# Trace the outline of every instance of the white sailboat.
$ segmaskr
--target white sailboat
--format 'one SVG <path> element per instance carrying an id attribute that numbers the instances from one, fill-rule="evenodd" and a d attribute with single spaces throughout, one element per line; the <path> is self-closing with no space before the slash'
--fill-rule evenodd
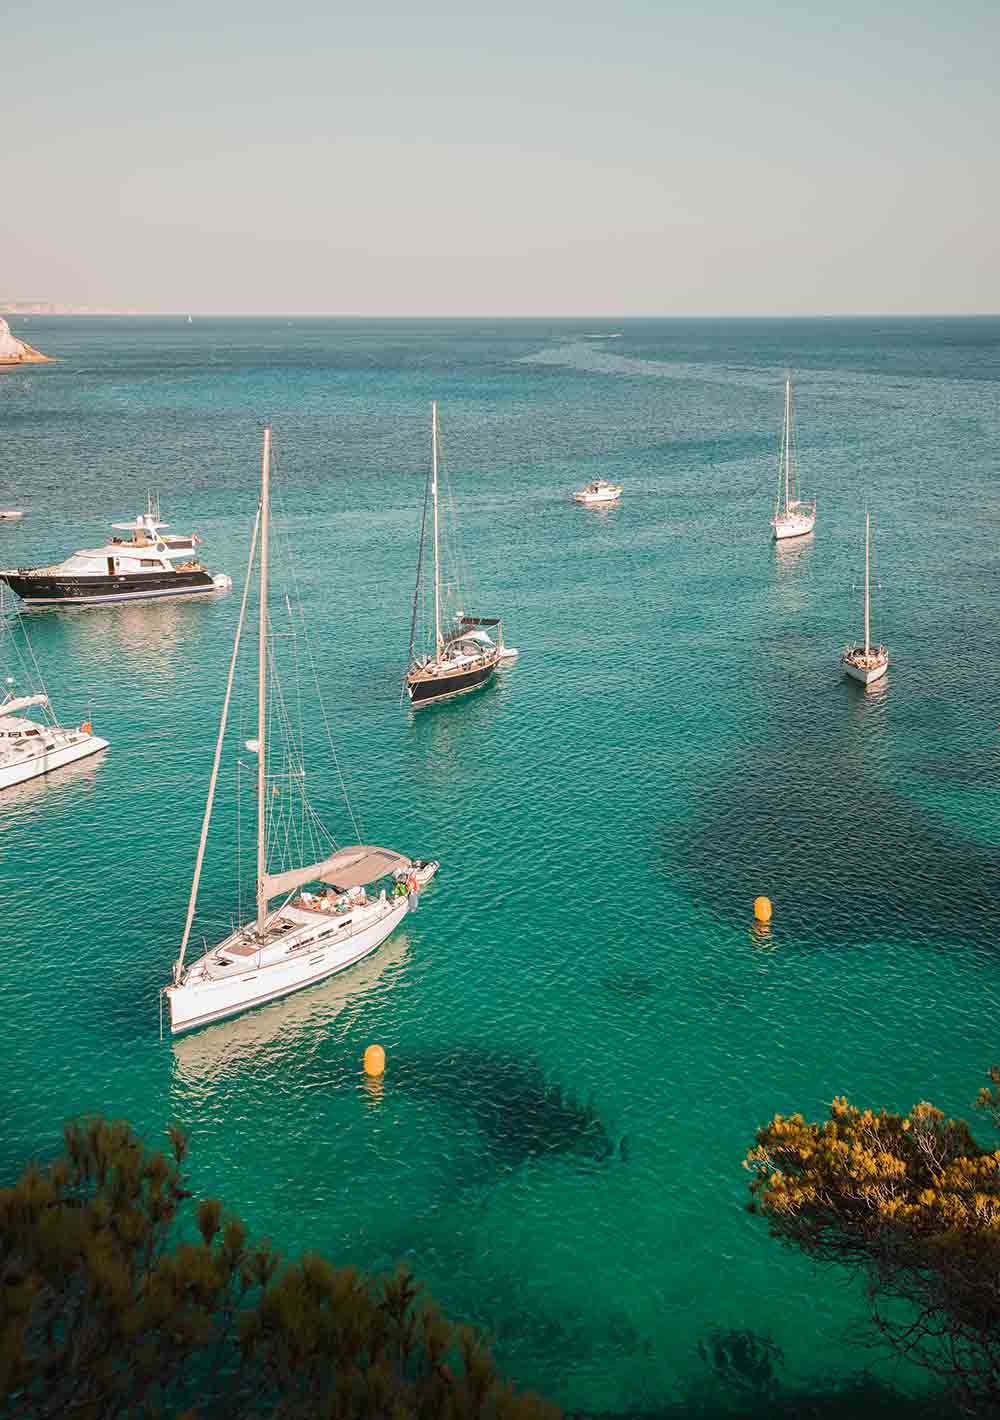
<path id="1" fill-rule="evenodd" d="M 805 536 L 813 531 L 816 517 L 816 503 L 801 500 L 799 495 L 797 469 L 793 467 L 791 401 L 791 374 L 789 370 L 786 374 L 785 386 L 783 430 L 779 462 L 779 481 L 774 513 L 771 523 L 774 541 Z"/>
<path id="2" fill-rule="evenodd" d="M 365 844 L 338 849 L 320 824 L 323 839 L 335 850 L 313 862 L 285 862 L 280 871 L 269 868 L 268 844 L 289 830 L 276 821 L 284 811 L 268 774 L 269 678 L 276 676 L 270 653 L 268 613 L 271 430 L 264 430 L 260 505 L 254 530 L 185 925 L 172 983 L 163 989 L 174 1034 L 215 1021 L 301 989 L 348 968 L 374 952 L 416 904 L 417 881 L 396 888 L 392 874 L 414 867 L 409 858 L 392 850 Z M 255 917 L 187 966 L 185 960 L 192 926 L 258 537 L 259 541 L 259 615 L 256 736 L 246 747 L 257 755 L 257 872 Z M 316 819 L 305 802 L 300 736 L 286 748 L 288 778 L 302 796 L 303 822 Z M 368 896 L 366 886 L 386 880 L 377 896 Z"/>
<path id="3" fill-rule="evenodd" d="M 73 763 L 107 748 L 109 742 L 95 734 L 89 721 L 83 721 L 79 726 L 65 727 L 57 722 L 44 687 L 32 693 L 17 695 L 13 692 L 14 678 L 8 677 L 6 690 L 0 690 L 0 790 L 17 785 Z M 19 632 L 24 637 L 27 654 L 19 658 L 36 684 L 40 684 L 36 663 L 28 642 L 26 628 L 22 625 Z M 42 719 L 28 718 L 23 712 L 35 707 L 44 712 Z M 8 644 L 14 649 L 15 630 L 11 627 L 6 632 Z M 0 618 L 6 615 L 0 601 Z"/>
<path id="4" fill-rule="evenodd" d="M 841 662 L 848 675 L 866 685 L 879 680 L 885 673 L 888 667 L 888 655 L 884 645 L 872 646 L 870 632 L 870 515 L 866 510 L 865 521 L 865 583 L 864 606 L 864 643 L 860 646 L 848 646 L 842 654 Z"/>

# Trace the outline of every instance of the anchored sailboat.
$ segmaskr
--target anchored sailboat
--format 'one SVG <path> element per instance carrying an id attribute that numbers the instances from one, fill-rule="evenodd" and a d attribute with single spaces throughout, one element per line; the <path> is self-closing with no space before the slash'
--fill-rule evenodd
<path id="1" fill-rule="evenodd" d="M 862 646 L 847 647 L 842 654 L 841 661 L 848 675 L 866 685 L 878 680 L 884 675 L 888 667 L 888 654 L 884 645 L 872 646 L 870 632 L 870 515 L 866 510 L 865 521 L 865 583 L 864 606 L 864 642 Z"/>
<path id="2" fill-rule="evenodd" d="M 14 626 L 5 627 L 7 643 L 19 658 L 30 679 L 41 686 L 39 690 L 20 695 L 15 694 L 13 677 L 7 677 L 6 689 L 0 688 L 0 790 L 19 784 L 94 754 L 108 747 L 108 741 L 94 734 L 90 721 L 85 721 L 78 727 L 64 727 L 58 723 L 38 671 L 23 623 L 19 629 L 24 641 L 24 653 L 18 650 Z M 42 712 L 42 719 L 29 718 L 22 713 L 35 707 Z M 6 611 L 0 597 L 0 621 L 6 621 Z"/>
<path id="3" fill-rule="evenodd" d="M 269 773 L 269 682 L 275 685 L 273 712 L 284 714 L 284 700 L 272 661 L 268 622 L 271 430 L 264 431 L 261 477 L 261 500 L 253 535 L 185 925 L 172 983 L 165 988 L 172 1031 L 176 1033 L 229 1016 L 311 985 L 349 967 L 375 951 L 402 921 L 419 891 L 409 857 L 371 844 L 338 848 L 306 802 L 301 735 L 289 735 L 282 786 Z M 255 917 L 186 967 L 185 958 L 190 938 L 258 539 L 259 543 L 259 620 L 257 682 L 257 734 L 245 746 L 257 756 L 257 872 Z M 331 851 L 309 863 L 304 850 L 307 838 L 312 847 L 324 842 Z M 301 810 L 287 811 L 281 789 L 301 797 Z M 268 848 L 284 853 L 283 863 L 272 871 Z M 384 879 L 385 883 L 378 895 L 369 898 L 365 888 Z M 290 833 L 297 859 L 287 856 Z"/>
<path id="4" fill-rule="evenodd" d="M 787 371 L 785 385 L 783 430 L 779 462 L 779 479 L 774 514 L 771 523 L 774 540 L 805 536 L 814 530 L 816 512 L 815 499 L 811 502 L 804 501 L 799 497 L 797 469 L 794 465 L 792 444 L 793 440 L 791 409 L 791 372 Z"/>
<path id="5" fill-rule="evenodd" d="M 408 669 L 404 681 L 405 692 L 415 706 L 450 698 L 478 689 L 492 679 L 500 661 L 516 659 L 517 651 L 504 645 L 500 618 L 466 616 L 461 608 L 455 612 L 450 626 L 442 617 L 442 594 L 439 497 L 439 459 L 437 405 L 432 404 L 432 455 L 429 486 L 432 511 L 433 575 L 433 653 L 416 654 L 417 617 L 420 601 L 426 516 L 426 496 L 414 597 Z M 489 631 L 495 628 L 498 640 L 494 641 Z"/>

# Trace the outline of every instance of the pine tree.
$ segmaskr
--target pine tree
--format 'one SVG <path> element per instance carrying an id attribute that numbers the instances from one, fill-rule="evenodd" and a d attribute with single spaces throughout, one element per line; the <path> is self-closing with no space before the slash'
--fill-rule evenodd
<path id="1" fill-rule="evenodd" d="M 266 1241 L 252 1242 L 243 1224 L 211 1197 L 192 1205 L 182 1170 L 188 1145 L 181 1130 L 170 1128 L 168 1152 L 148 1150 L 127 1123 L 95 1119 L 65 1126 L 63 1154 L 46 1166 L 30 1164 L 13 1187 L 0 1191 L 0 1414 L 27 1420 L 113 1420 L 126 1417 L 273 1417 L 292 1420 L 555 1420 L 557 1409 L 501 1380 L 478 1334 L 447 1321 L 404 1271 L 379 1281 L 311 1254 L 286 1262 Z M 185 1222 L 192 1211 L 196 1225 L 185 1238 Z"/>

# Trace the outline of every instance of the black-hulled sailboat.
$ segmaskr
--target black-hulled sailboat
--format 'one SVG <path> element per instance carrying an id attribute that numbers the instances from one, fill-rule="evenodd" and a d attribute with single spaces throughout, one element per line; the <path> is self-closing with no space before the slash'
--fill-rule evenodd
<path id="1" fill-rule="evenodd" d="M 501 661 L 513 659 L 518 652 L 504 646 L 500 618 L 466 616 L 461 609 L 456 612 L 450 625 L 443 630 L 438 476 L 439 461 L 437 405 L 432 404 L 432 454 L 429 478 L 429 490 L 432 514 L 433 576 L 433 651 L 420 654 L 416 651 L 418 612 L 421 600 L 427 501 L 425 497 L 409 650 L 409 664 L 404 683 L 405 692 L 415 707 L 471 692 L 487 684 L 493 677 Z M 497 641 L 489 633 L 494 627 L 497 632 Z"/>

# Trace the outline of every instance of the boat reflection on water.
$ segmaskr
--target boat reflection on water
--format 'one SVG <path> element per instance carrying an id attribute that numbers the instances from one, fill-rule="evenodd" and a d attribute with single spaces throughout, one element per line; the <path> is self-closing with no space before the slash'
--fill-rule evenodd
<path id="1" fill-rule="evenodd" d="M 887 696 L 890 683 L 888 677 L 883 677 L 878 680 L 862 686 L 863 695 L 866 701 L 870 702 L 879 700 Z"/>
<path id="2" fill-rule="evenodd" d="M 0 819 L 0 831 L 9 826 L 18 812 L 34 810 L 51 795 L 63 796 L 71 792 L 88 792 L 94 788 L 107 752 L 107 746 L 87 758 L 61 766 L 51 772 L 9 787 L 3 791 Z"/>
<path id="3" fill-rule="evenodd" d="M 124 654 L 134 670 L 161 680 L 188 674 L 190 650 L 199 631 L 192 619 L 212 610 L 215 600 L 182 599 L 138 602 L 70 609 L 76 614 L 67 615 L 65 606 L 54 609 L 30 610 L 33 627 L 44 619 L 46 630 L 56 634 L 50 639 L 65 638 L 73 642 L 72 653 L 83 665 L 103 665 Z"/>
<path id="4" fill-rule="evenodd" d="M 806 563 L 808 550 L 814 545 L 815 533 L 811 533 L 791 539 L 779 539 L 772 542 L 774 561 L 776 568 L 780 575 L 786 575 L 801 569 Z"/>
<path id="5" fill-rule="evenodd" d="M 241 1015 L 172 1040 L 177 1082 L 191 1090 L 211 1089 L 222 1077 L 240 1075 L 289 1053 L 307 1036 L 312 1049 L 323 1032 L 336 1021 L 343 1035 L 354 1023 L 361 1011 L 371 1005 L 376 988 L 381 992 L 390 989 L 409 952 L 410 942 L 405 933 L 396 933 L 368 959 L 323 982 Z"/>

